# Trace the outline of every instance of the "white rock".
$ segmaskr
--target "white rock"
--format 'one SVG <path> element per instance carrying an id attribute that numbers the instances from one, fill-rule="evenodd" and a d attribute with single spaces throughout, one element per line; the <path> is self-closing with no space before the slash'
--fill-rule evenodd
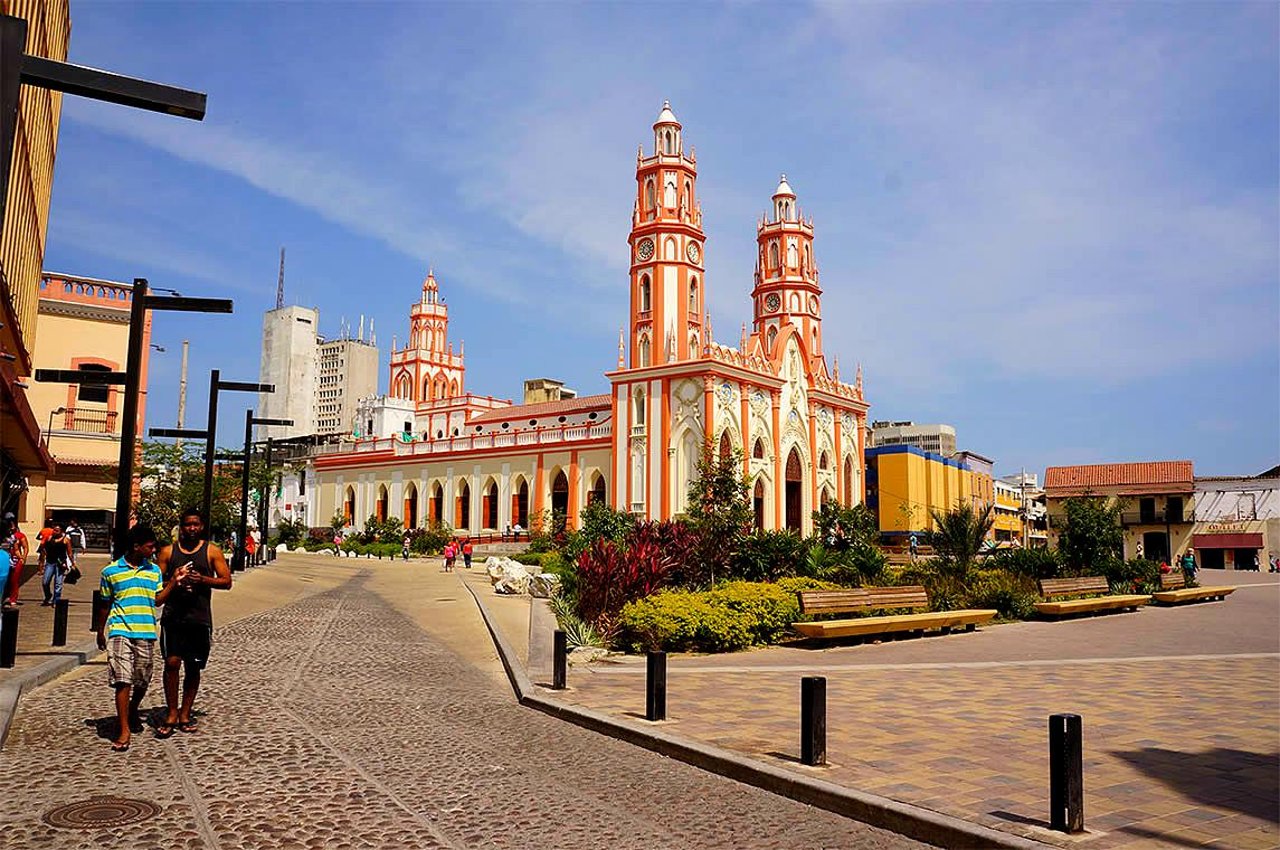
<path id="1" fill-rule="evenodd" d="M 560 585 L 560 577 L 554 574 L 548 573 L 541 573 L 532 577 L 529 586 L 529 592 L 531 596 L 539 598 L 549 598 L 555 594 Z"/>

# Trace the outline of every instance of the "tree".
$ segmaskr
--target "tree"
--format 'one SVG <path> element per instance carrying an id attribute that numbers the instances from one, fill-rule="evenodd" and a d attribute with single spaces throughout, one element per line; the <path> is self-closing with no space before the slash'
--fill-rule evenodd
<path id="1" fill-rule="evenodd" d="M 1119 517 L 1121 505 L 1105 497 L 1071 497 L 1065 501 L 1066 525 L 1059 537 L 1059 548 L 1068 567 L 1091 572 L 1106 570 L 1110 562 L 1122 558 L 1123 534 Z"/>
<path id="2" fill-rule="evenodd" d="M 936 528 L 927 536 L 937 556 L 939 571 L 957 578 L 963 578 L 967 576 L 977 556 L 983 549 L 987 535 L 993 523 L 993 505 L 989 504 L 979 511 L 970 503 L 958 502 L 956 507 L 945 513 L 936 509 L 930 511 Z"/>
<path id="3" fill-rule="evenodd" d="M 182 445 L 145 440 L 142 449 L 140 494 L 136 509 L 138 520 L 151 526 L 162 543 L 170 542 L 171 532 L 179 523 L 179 512 L 188 507 L 201 508 L 203 497 L 203 444 L 189 442 Z M 215 465 L 209 523 L 211 539 L 226 540 L 239 524 L 240 485 L 239 470 L 232 474 L 224 473 Z"/>
<path id="4" fill-rule="evenodd" d="M 687 519 L 699 537 L 699 556 L 706 575 L 704 581 L 713 585 L 717 573 L 725 575 L 732 557 L 751 528 L 754 518 L 748 484 L 743 472 L 743 452 L 735 447 L 722 456 L 709 442 L 704 447 L 697 463 L 696 478 L 689 485 Z"/>
<path id="5" fill-rule="evenodd" d="M 874 544 L 879 538 L 878 522 L 874 513 L 862 503 L 846 506 L 832 500 L 823 504 L 820 509 L 812 513 L 816 537 L 828 548 L 838 551 L 847 550 L 862 542 Z"/>

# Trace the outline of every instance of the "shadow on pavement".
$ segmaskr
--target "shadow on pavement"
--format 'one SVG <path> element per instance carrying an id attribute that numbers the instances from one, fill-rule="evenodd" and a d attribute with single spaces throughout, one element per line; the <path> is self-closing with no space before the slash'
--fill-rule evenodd
<path id="1" fill-rule="evenodd" d="M 1266 755 L 1231 749 L 1218 748 L 1202 753 L 1187 753 L 1157 748 L 1148 748 L 1129 752 L 1111 751 L 1114 755 L 1178 793 L 1201 804 L 1223 808 L 1275 823 L 1280 823 L 1277 801 L 1280 797 L 1280 753 Z M 1239 778 L 1234 775 L 1241 771 L 1249 771 L 1247 778 Z"/>
<path id="2" fill-rule="evenodd" d="M 1156 841 L 1163 845 L 1175 845 L 1185 847 L 1205 847 L 1203 840 L 1183 838 L 1176 835 L 1154 830 L 1134 824 L 1120 827 L 1114 831 Z"/>

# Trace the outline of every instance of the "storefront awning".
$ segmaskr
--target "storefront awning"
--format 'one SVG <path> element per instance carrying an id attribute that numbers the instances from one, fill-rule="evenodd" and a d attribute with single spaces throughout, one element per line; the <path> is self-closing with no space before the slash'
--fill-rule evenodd
<path id="1" fill-rule="evenodd" d="M 1218 534 L 1193 534 L 1193 547 L 1197 549 L 1263 549 L 1263 535 L 1259 533 L 1220 533 Z"/>

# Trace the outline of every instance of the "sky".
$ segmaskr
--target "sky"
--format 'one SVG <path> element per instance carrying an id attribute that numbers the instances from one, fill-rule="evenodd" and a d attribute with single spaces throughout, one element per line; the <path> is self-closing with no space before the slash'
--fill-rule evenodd
<path id="1" fill-rule="evenodd" d="M 262 313 L 274 306 L 280 246 L 287 247 L 286 301 L 318 308 L 325 336 L 366 315 L 376 327 L 383 393 L 392 335 L 403 344 L 425 272 L 432 267 L 450 309 L 450 340 L 465 344 L 468 391 L 520 400 L 524 378 L 556 377 L 584 394 L 606 392 L 628 306 L 628 246 L 637 146 L 652 143 L 651 124 L 668 98 L 696 152 L 707 241 L 705 287 L 717 341 L 735 344 L 749 315 L 756 226 L 783 171 L 816 227 L 815 255 L 823 287 L 824 347 L 848 381 L 861 363 L 871 418 L 954 424 L 960 446 L 995 459 L 998 475 L 1064 464 L 1192 458 L 1197 474 L 1257 474 L 1280 460 L 1280 7 L 1270 3 L 486 3 L 73 3 L 70 61 L 208 92 L 208 117 L 199 123 L 71 97 L 64 100 L 45 268 L 235 300 L 234 316 L 156 313 L 148 397 L 149 425 L 175 424 L 182 339 L 191 340 L 187 427 L 203 423 L 210 368 L 232 381 L 258 379 Z M 226 393 L 220 405 L 220 443 L 238 444 L 248 396 Z"/>

